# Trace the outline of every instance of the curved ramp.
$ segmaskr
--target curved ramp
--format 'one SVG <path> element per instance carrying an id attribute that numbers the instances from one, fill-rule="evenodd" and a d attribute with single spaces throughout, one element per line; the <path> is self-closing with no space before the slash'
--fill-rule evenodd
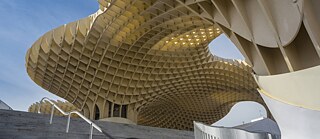
<path id="1" fill-rule="evenodd" d="M 264 119 L 262 120 L 234 127 L 225 127 L 209 126 L 202 123 L 196 122 L 194 122 L 194 129 L 195 139 L 217 139 L 268 139 L 280 139 L 281 137 L 279 129 L 277 126 L 277 124 L 273 121 L 269 119 Z"/>

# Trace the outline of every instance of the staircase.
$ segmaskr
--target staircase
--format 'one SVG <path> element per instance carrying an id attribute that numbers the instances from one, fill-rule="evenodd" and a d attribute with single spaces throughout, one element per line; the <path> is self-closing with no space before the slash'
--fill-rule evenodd
<path id="1" fill-rule="evenodd" d="M 24 112 L 8 110 L 0 110 L 0 139 L 89 139 L 90 125 L 81 119 L 77 118 L 71 118 L 69 133 L 66 133 L 67 117 L 63 117 L 55 116 L 51 125 L 49 123 L 50 115 L 46 115 L 33 113 Z M 93 121 L 102 129 L 103 133 L 98 132 L 94 129 L 93 135 L 93 139 L 189 139 L 194 138 L 193 132 L 159 128 L 143 126 L 135 125 L 122 124 L 102 121 Z"/>

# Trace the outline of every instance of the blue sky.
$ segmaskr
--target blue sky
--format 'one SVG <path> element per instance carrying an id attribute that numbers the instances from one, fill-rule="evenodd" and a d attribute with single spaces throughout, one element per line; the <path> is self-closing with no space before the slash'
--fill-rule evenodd
<path id="1" fill-rule="evenodd" d="M 16 110 L 26 111 L 29 106 L 33 103 L 40 100 L 42 97 L 47 96 L 54 99 L 60 99 L 58 97 L 49 93 L 38 86 L 28 77 L 25 67 L 25 55 L 28 48 L 41 36 L 46 32 L 66 23 L 74 21 L 87 16 L 98 10 L 98 4 L 96 0 L 17 0 L 1 0 L 0 5 L 0 66 L 0 99 Z M 226 36 L 221 35 L 210 44 L 210 50 L 216 55 L 227 58 L 243 59 L 243 57 Z M 260 109 L 258 106 L 250 104 L 242 106 L 245 109 Z M 257 116 L 257 111 L 254 112 Z"/>
<path id="2" fill-rule="evenodd" d="M 46 32 L 52 29 L 69 22 L 77 20 L 95 12 L 98 8 L 98 3 L 94 0 L 16 0 L 1 0 L 0 5 L 0 66 L 0 99 L 16 110 L 22 110 L 24 111 L 33 103 L 40 100 L 43 96 L 48 96 L 54 99 L 59 98 L 44 90 L 31 81 L 26 72 L 25 65 L 25 55 L 28 48 L 41 36 Z"/>

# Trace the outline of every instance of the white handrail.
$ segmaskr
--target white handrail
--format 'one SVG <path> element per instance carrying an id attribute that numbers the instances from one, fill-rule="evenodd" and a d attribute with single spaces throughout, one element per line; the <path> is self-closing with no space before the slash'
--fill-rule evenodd
<path id="1" fill-rule="evenodd" d="M 93 128 L 94 128 L 100 132 L 103 133 L 100 127 L 98 126 L 94 123 L 79 112 L 77 111 L 65 112 L 59 107 L 54 103 L 53 102 L 53 101 L 46 97 L 42 98 L 38 105 L 38 113 L 40 113 L 41 109 L 41 105 L 43 101 L 47 101 L 48 102 L 52 105 L 51 112 L 50 120 L 50 124 L 52 124 L 54 110 L 55 108 L 64 115 L 69 117 L 68 118 L 66 130 L 66 133 L 70 132 L 69 131 L 70 122 L 71 116 L 72 114 L 76 114 L 77 115 L 87 122 L 89 125 L 90 123 L 90 134 L 89 139 L 92 139 L 93 132 Z"/>
<path id="2" fill-rule="evenodd" d="M 69 114 L 68 119 L 68 123 L 67 127 L 69 127 L 71 115 L 73 114 L 77 114 L 79 116 L 93 127 L 97 129 L 95 130 L 97 130 L 102 133 L 102 129 L 90 120 L 83 115 L 77 111 L 71 111 Z M 68 128 L 67 131 L 68 133 Z"/>
<path id="3" fill-rule="evenodd" d="M 38 113 L 40 113 L 41 107 L 40 107 L 43 101 L 46 100 L 47 101 L 56 108 L 57 108 L 58 112 L 59 111 L 64 115 L 69 115 L 67 114 L 69 113 L 65 112 L 54 103 L 53 104 L 52 100 L 48 99 L 50 98 L 44 97 L 44 99 L 43 97 L 38 105 Z"/>

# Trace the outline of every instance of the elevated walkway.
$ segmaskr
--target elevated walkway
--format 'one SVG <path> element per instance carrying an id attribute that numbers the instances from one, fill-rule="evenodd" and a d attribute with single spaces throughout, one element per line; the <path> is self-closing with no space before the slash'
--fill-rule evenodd
<path id="1" fill-rule="evenodd" d="M 34 113 L 22 112 L 18 111 L 0 110 L 0 138 L 9 139 L 64 139 L 89 139 L 90 125 L 81 119 L 77 118 L 71 118 L 69 133 L 66 132 L 67 121 L 68 117 L 63 117 L 55 116 L 51 125 L 49 123 L 50 115 L 46 115 Z M 94 130 L 93 139 L 193 139 L 194 137 L 193 132 L 159 128 L 142 126 L 136 125 L 131 125 L 123 124 L 101 121 L 93 121 L 102 129 L 103 133 Z"/>

